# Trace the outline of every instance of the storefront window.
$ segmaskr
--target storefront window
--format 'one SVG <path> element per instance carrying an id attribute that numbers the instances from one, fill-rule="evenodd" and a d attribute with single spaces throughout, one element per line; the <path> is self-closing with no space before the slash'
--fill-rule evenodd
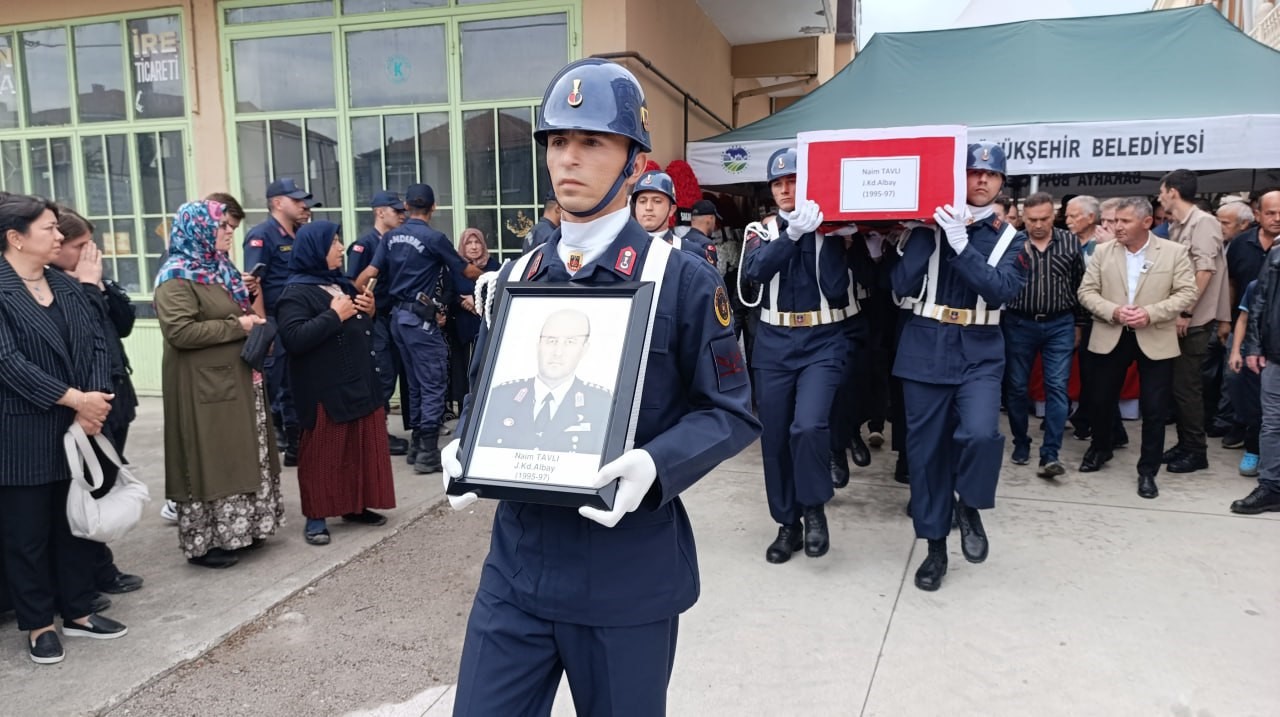
<path id="1" fill-rule="evenodd" d="M 493 100 L 540 97 L 545 86 L 566 61 L 567 49 L 567 20 L 564 14 L 465 22 L 459 24 L 462 49 L 462 93 L 464 101 Z"/>
<path id="2" fill-rule="evenodd" d="M 443 7 L 448 4 L 448 0 L 342 0 L 342 11 L 347 14 L 371 13 Z"/>
<path id="3" fill-rule="evenodd" d="M 332 35 L 326 33 L 237 40 L 232 43 L 236 106 L 236 111 L 241 113 L 334 108 L 335 104 Z"/>
<path id="4" fill-rule="evenodd" d="M 404 114 L 354 118 L 351 123 L 353 158 L 356 194 L 357 224 L 366 228 L 372 225 L 371 212 L 367 209 L 373 194 L 384 189 L 403 194 L 411 183 L 427 183 L 436 193 L 437 211 L 432 223 L 446 233 L 452 232 L 452 226 L 441 223 L 447 207 L 454 203 L 450 174 L 449 127 L 447 112 L 434 113 Z"/>
<path id="5" fill-rule="evenodd" d="M 304 19 L 329 16 L 333 15 L 333 0 L 313 0 L 260 7 L 254 7 L 227 9 L 224 16 L 227 25 L 233 25 L 275 21 Z"/>
<path id="6" fill-rule="evenodd" d="M 188 198 L 188 148 L 180 15 L 88 20 L 0 35 L 0 190 L 44 196 L 74 208 L 95 224 L 95 239 L 103 249 L 106 273 L 133 294 L 149 295 L 153 276 L 167 247 L 169 216 Z"/>
<path id="7" fill-rule="evenodd" d="M 289 177 L 312 193 L 323 205 L 323 209 L 312 212 L 315 218 L 329 218 L 339 222 L 343 206 L 340 188 L 340 169 L 338 155 L 337 120 L 332 118 L 265 120 L 237 122 L 237 148 L 239 160 L 239 199 L 248 212 L 247 224 L 261 222 L 267 215 L 266 187 L 275 178 Z"/>
<path id="8" fill-rule="evenodd" d="M 75 69 L 78 97 L 77 101 L 79 122 L 91 122 L 116 121 L 127 119 L 126 100 L 127 91 L 124 74 L 124 48 L 120 22 L 76 26 L 74 30 Z"/>
<path id="9" fill-rule="evenodd" d="M 131 52 L 131 70 L 136 119 L 181 117 L 185 115 L 185 102 L 183 90 L 183 65 L 181 49 L 181 25 L 177 15 L 128 21 Z"/>
<path id="10" fill-rule="evenodd" d="M 364 107 L 443 103 L 448 101 L 447 86 L 445 28 L 442 24 L 347 33 L 346 37 L 351 107 Z"/>
<path id="11" fill-rule="evenodd" d="M 22 66 L 27 100 L 27 123 L 31 126 L 44 126 L 65 125 L 71 123 L 67 35 L 67 30 L 60 27 L 49 29 L 25 32 L 20 35 L 23 48 Z"/>

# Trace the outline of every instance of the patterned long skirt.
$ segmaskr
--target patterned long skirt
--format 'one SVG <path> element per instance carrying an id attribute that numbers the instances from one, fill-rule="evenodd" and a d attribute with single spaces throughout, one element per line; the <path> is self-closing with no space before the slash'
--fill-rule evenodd
<path id="1" fill-rule="evenodd" d="M 322 406 L 318 406 L 315 427 L 302 432 L 300 441 L 298 471 L 302 513 L 308 518 L 324 518 L 360 512 L 367 508 L 390 509 L 395 507 L 394 484 L 383 408 L 379 407 L 370 415 L 345 423 L 335 423 L 330 419 Z"/>
<path id="2" fill-rule="evenodd" d="M 281 495 L 279 474 L 270 471 L 268 432 L 269 428 L 262 375 L 254 371 L 255 412 L 257 427 L 260 482 L 257 492 L 235 495 L 212 501 L 178 502 L 178 532 L 182 550 L 187 558 L 201 557 L 214 547 L 232 551 L 250 546 L 255 539 L 264 539 L 284 525 L 284 508 Z"/>

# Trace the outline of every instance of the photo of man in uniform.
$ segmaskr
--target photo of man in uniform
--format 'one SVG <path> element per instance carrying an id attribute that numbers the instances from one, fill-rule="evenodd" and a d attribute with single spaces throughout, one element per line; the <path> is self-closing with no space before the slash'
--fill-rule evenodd
<path id="1" fill-rule="evenodd" d="M 575 374 L 589 347 L 591 325 L 588 315 L 573 309 L 560 309 L 545 318 L 537 342 L 538 371 L 536 376 L 504 382 L 492 388 L 482 422 L 479 445 L 488 447 L 593 454 L 601 454 L 612 403 L 611 391 L 601 386 L 584 381 Z"/>

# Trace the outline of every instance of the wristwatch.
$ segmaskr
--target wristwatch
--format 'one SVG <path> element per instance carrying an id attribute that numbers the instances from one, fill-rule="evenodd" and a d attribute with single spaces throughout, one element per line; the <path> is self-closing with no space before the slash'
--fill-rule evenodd
<path id="1" fill-rule="evenodd" d="M 1179 313 L 1182 318 L 1189 319 L 1193 318 L 1194 315 L 1191 312 L 1183 311 Z"/>

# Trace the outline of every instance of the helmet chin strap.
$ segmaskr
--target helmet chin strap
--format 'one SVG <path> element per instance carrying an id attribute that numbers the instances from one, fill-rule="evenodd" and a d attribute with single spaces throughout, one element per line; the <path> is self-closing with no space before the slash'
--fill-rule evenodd
<path id="1" fill-rule="evenodd" d="M 596 215 L 610 203 L 617 195 L 626 179 L 631 176 L 634 163 L 636 158 L 640 152 L 640 146 L 632 141 L 628 154 L 626 162 L 618 177 L 606 195 L 592 208 L 584 212 L 576 212 L 562 205 L 562 209 L 576 217 L 582 218 Z"/>

